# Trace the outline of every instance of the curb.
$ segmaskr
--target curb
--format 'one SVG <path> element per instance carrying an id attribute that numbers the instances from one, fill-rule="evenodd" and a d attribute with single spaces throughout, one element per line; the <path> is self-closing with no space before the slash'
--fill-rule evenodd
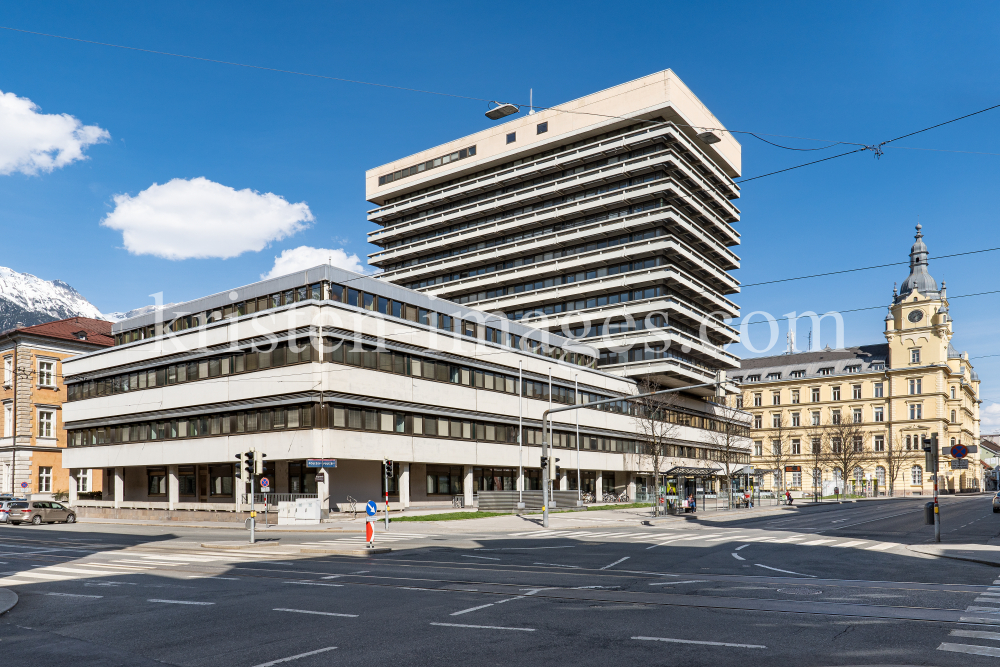
<path id="1" fill-rule="evenodd" d="M 388 553 L 393 549 L 386 547 L 379 548 L 341 549 L 305 548 L 301 548 L 299 553 L 310 554 L 342 555 L 353 556 L 364 556 Z"/>
<path id="2" fill-rule="evenodd" d="M 248 542 L 215 542 L 201 543 L 201 548 L 229 550 L 253 549 L 261 547 L 275 547 L 279 546 L 278 540 L 263 540 L 265 541 L 256 542 L 252 544 Z"/>
<path id="3" fill-rule="evenodd" d="M 991 561 L 971 556 L 967 556 L 932 553 L 913 548 L 921 545 L 907 545 L 907 549 L 914 552 L 923 555 L 946 559 L 970 562 L 995 567 L 1000 567 L 1000 562 Z"/>

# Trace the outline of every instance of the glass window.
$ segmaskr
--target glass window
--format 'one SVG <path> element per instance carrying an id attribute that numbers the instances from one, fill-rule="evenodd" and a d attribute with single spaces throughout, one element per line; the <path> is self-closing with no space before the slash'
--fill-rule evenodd
<path id="1" fill-rule="evenodd" d="M 233 496 L 233 465 L 222 465 L 220 466 L 209 466 L 209 490 L 211 496 Z"/>
<path id="2" fill-rule="evenodd" d="M 536 134 L 540 134 L 548 132 L 548 122 L 543 122 L 536 125 Z"/>
<path id="3" fill-rule="evenodd" d="M 41 493 L 48 493 L 52 491 L 52 468 L 40 466 L 38 469 L 38 491 Z"/>
<path id="4" fill-rule="evenodd" d="M 51 361 L 38 361 L 38 384 L 45 387 L 50 387 L 55 386 L 54 379 L 54 369 L 55 363 Z"/>
<path id="5" fill-rule="evenodd" d="M 50 438 L 54 437 L 54 411 L 50 410 L 39 410 L 38 415 L 38 437 L 45 438 Z"/>
<path id="6" fill-rule="evenodd" d="M 514 143 L 516 140 L 516 132 L 511 132 L 506 135 L 506 142 L 507 144 Z"/>
<path id="7" fill-rule="evenodd" d="M 910 351 L 910 355 L 911 363 L 920 363 L 920 349 L 914 349 Z"/>
<path id="8" fill-rule="evenodd" d="M 873 384 L 873 391 L 874 397 L 879 398 L 883 397 L 883 383 L 879 382 Z"/>
<path id="9" fill-rule="evenodd" d="M 167 480 L 164 468 L 147 468 L 148 487 L 147 492 L 149 496 L 163 496 L 167 495 Z"/>

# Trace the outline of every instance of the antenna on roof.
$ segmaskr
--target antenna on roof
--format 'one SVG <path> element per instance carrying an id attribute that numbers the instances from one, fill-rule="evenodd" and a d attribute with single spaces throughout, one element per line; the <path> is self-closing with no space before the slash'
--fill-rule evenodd
<path id="1" fill-rule="evenodd" d="M 812 351 L 812 331 L 810 330 L 808 334 L 808 345 L 807 349 L 811 351 Z"/>
<path id="2" fill-rule="evenodd" d="M 787 336 L 788 348 L 786 354 L 793 354 L 795 351 L 795 333 L 792 331 L 788 331 Z"/>
<path id="3" fill-rule="evenodd" d="M 535 112 L 533 106 L 533 89 L 529 89 L 529 115 L 533 115 Z"/>

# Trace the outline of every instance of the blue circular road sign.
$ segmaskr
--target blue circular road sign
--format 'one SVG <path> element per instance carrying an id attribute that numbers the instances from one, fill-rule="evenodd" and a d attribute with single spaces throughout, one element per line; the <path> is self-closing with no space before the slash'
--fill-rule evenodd
<path id="1" fill-rule="evenodd" d="M 377 511 L 377 504 L 373 501 L 369 501 L 366 505 L 366 512 L 368 516 L 375 516 Z"/>
<path id="2" fill-rule="evenodd" d="M 958 459 L 965 458 L 968 454 L 968 448 L 964 445 L 958 444 L 951 447 L 951 456 Z"/>

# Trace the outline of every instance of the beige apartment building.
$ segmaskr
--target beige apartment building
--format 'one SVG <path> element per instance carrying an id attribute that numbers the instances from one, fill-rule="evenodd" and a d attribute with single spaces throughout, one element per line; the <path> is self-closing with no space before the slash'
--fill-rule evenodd
<path id="1" fill-rule="evenodd" d="M 939 287 L 927 271 L 928 253 L 919 224 L 910 255 L 910 274 L 894 294 L 885 319 L 885 343 L 838 349 L 813 350 L 744 360 L 736 381 L 742 385 L 742 403 L 752 415 L 753 462 L 761 490 L 813 497 L 813 493 L 932 494 L 933 480 L 926 468 L 921 439 L 937 432 L 940 449 L 940 489 L 944 494 L 982 489 L 978 444 L 980 438 L 979 381 L 966 352 L 958 352 L 952 344 L 953 326 L 949 313 L 945 282 Z M 965 445 L 970 452 L 963 462 L 950 456 L 953 445 Z"/>
<path id="2" fill-rule="evenodd" d="M 67 396 L 63 375 L 63 361 L 71 357 L 112 346 L 111 322 L 81 317 L 74 317 L 27 327 L 20 326 L 0 334 L 0 406 L 3 416 L 0 432 L 0 493 L 30 494 L 37 499 L 68 495 L 70 471 L 63 467 L 62 455 L 67 444 L 62 409 Z M 80 493 L 92 495 L 102 491 L 101 470 L 81 469 L 74 472 L 80 482 Z"/>

